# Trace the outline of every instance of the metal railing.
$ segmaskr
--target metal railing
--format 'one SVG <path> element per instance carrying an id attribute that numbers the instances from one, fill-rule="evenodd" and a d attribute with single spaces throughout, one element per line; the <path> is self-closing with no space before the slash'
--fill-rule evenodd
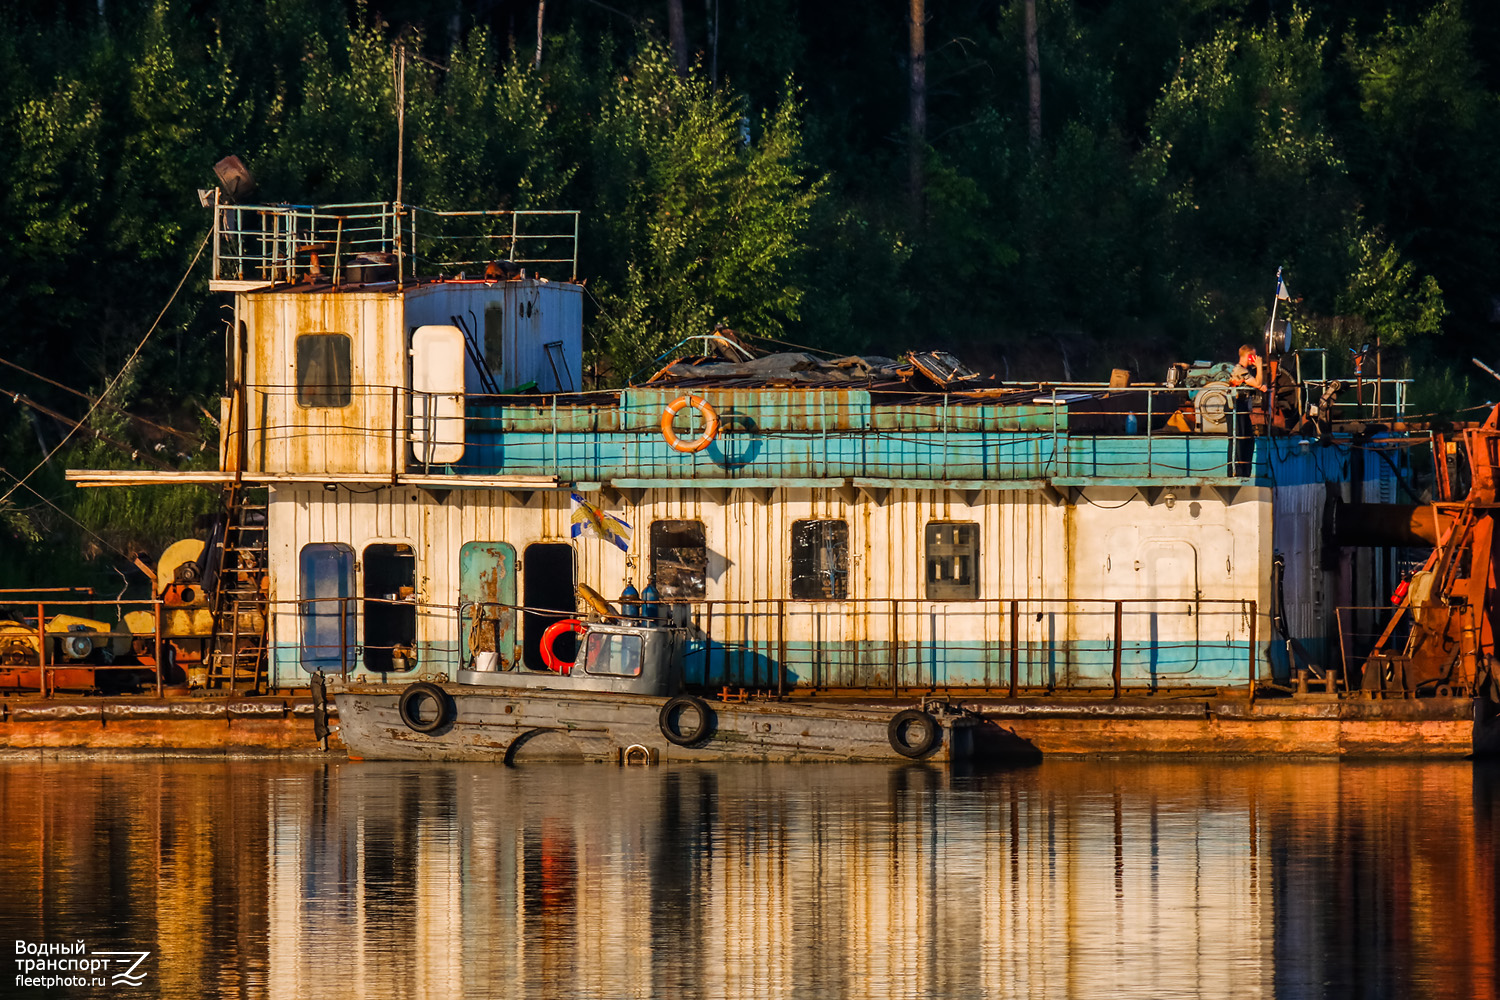
<path id="1" fill-rule="evenodd" d="M 352 281 L 386 280 L 381 264 L 391 267 L 388 280 L 398 283 L 424 276 L 483 279 L 488 264 L 503 261 L 563 280 L 574 280 L 577 274 L 580 213 L 576 211 L 531 210 L 435 211 L 417 206 L 372 202 L 322 205 L 215 205 L 214 213 L 212 285 L 229 290 L 239 287 L 322 280 L 334 287 Z"/>
<path id="2" fill-rule="evenodd" d="M 1232 650 L 1246 643 L 1245 677 L 1252 692 L 1259 679 L 1261 658 L 1256 642 L 1258 608 L 1255 600 L 1228 599 L 999 597 L 959 601 L 934 601 L 923 598 L 854 598 L 838 601 L 805 601 L 779 598 L 762 601 L 658 601 L 691 608 L 692 625 L 702 636 L 698 653 L 706 681 L 712 673 L 717 650 L 725 684 L 786 694 L 793 673 L 803 689 L 876 691 L 1003 690 L 1012 698 L 1022 691 L 1108 691 L 1118 699 L 1127 686 L 1155 690 L 1189 678 L 1195 668 L 1157 670 L 1162 654 L 1191 654 L 1195 667 L 1204 651 Z M 953 635 L 951 627 L 977 629 L 987 620 L 1002 637 L 982 640 Z M 1203 634 L 1205 617 L 1226 629 L 1226 640 L 1214 640 Z M 1079 658 L 1101 664 L 1107 656 L 1109 675 L 1079 669 Z M 956 684 L 950 669 L 956 664 L 972 673 Z M 715 641 L 715 618 L 720 620 L 721 637 Z M 1168 638 L 1152 638 L 1164 631 L 1180 633 Z M 1184 627 L 1161 629 L 1164 620 Z M 842 637 L 829 638 L 842 625 Z"/>
<path id="3" fill-rule="evenodd" d="M 0 632 L 0 643 L 9 647 L 9 662 L 0 665 L 0 672 L 20 672 L 37 671 L 39 694 L 50 699 L 58 690 L 57 675 L 63 671 L 155 672 L 155 693 L 159 698 L 163 692 L 163 634 L 162 611 L 165 603 L 160 600 L 110 600 L 104 603 L 95 598 L 87 600 L 48 599 L 22 602 L 11 600 L 0 601 L 9 607 L 29 612 L 34 606 L 36 615 L 26 614 L 22 620 L 14 620 L 18 628 Z M 90 641 L 126 638 L 134 642 L 151 639 L 155 664 L 141 663 L 134 651 L 126 654 L 122 662 L 103 662 L 101 658 L 69 658 L 61 652 L 62 643 L 70 636 L 87 636 Z M 105 603 L 116 610 L 116 627 L 106 631 L 54 631 L 47 627 L 63 608 L 93 608 Z M 150 635 L 134 633 L 123 626 L 126 607 L 149 608 L 153 614 L 153 631 Z M 23 591 L 0 591 L 0 595 L 53 593 L 88 588 L 43 588 Z"/>
<path id="4" fill-rule="evenodd" d="M 1152 671 L 1153 659 L 1176 653 L 1182 663 L 1211 653 L 1223 669 L 1242 657 L 1237 673 L 1252 692 L 1260 681 L 1264 655 L 1257 642 L 1258 606 L 1254 599 L 1131 599 L 997 598 L 960 602 L 886 598 L 817 603 L 776 598 L 765 600 L 658 600 L 685 634 L 684 667 L 689 683 L 698 689 L 735 688 L 784 695 L 794 691 L 901 695 L 915 691 L 948 691 L 1017 697 L 1024 692 L 1106 692 L 1119 699 L 1125 691 L 1240 686 L 1229 671 L 1195 679 L 1193 669 Z M 466 602 L 457 606 L 403 601 L 430 624 L 417 630 L 427 638 L 414 673 L 449 675 L 470 661 L 463 643 L 468 617 L 477 606 L 484 613 L 471 627 L 510 628 L 513 637 L 512 666 L 522 659 L 526 638 L 519 616 L 536 616 L 547 623 L 576 616 L 578 612 L 493 601 Z M 315 663 L 341 675 L 383 673 L 362 665 L 367 650 L 399 648 L 359 643 L 363 607 L 386 602 L 361 596 L 277 601 L 295 623 L 299 663 Z M 970 626 L 988 618 L 1002 638 L 978 642 L 941 633 L 957 619 Z M 1109 672 L 1059 671 L 1058 662 L 1084 655 Z M 974 674 L 956 682 L 949 667 L 958 661 Z M 640 625 L 642 618 L 621 615 L 606 621 Z M 308 621 L 325 623 L 317 632 L 307 633 Z M 846 627 L 837 639 L 829 634 L 835 623 Z"/>
<path id="5" fill-rule="evenodd" d="M 553 475 L 561 481 L 586 482 L 621 479 L 780 478 L 967 481 L 1115 478 L 1186 482 L 1274 476 L 1273 463 L 1310 452 L 1311 436 L 1251 433 L 1251 415 L 1234 408 L 1223 413 L 1223 433 L 1169 429 L 1157 407 L 1161 390 L 1145 393 L 1138 410 L 1106 406 L 1069 415 L 1062 386 L 1049 391 L 1059 402 L 1049 420 L 1044 412 L 1031 425 L 1002 429 L 985 426 L 971 400 L 952 395 L 902 411 L 900 404 L 881 404 L 881 416 L 854 415 L 841 427 L 798 426 L 811 403 L 774 396 L 724 406 L 719 434 L 706 450 L 688 457 L 664 447 L 654 411 L 647 421 L 636 404 L 620 399 L 600 404 L 597 394 L 486 395 L 469 393 L 430 393 L 389 385 L 341 386 L 347 406 L 299 406 L 293 385 L 255 384 L 237 388 L 233 409 L 248 419 L 225 424 L 224 454 L 236 455 L 240 437 L 250 434 L 246 471 L 330 476 L 352 471 L 373 474 Z M 902 412 L 901 427 L 891 427 L 888 412 Z M 812 425 L 825 416 L 821 410 L 806 419 Z M 457 455 L 450 461 L 433 461 L 436 455 Z M 619 446 L 598 447 L 611 436 Z M 679 431 L 693 433 L 683 417 Z"/>
<path id="6" fill-rule="evenodd" d="M 93 593 L 90 588 L 40 588 L 19 590 L 0 590 L 0 605 L 22 612 L 14 627 L 0 629 L 0 651 L 10 662 L 0 663 L 0 673 L 25 674 L 35 670 L 38 683 L 9 685 L 16 687 L 36 687 L 43 698 L 52 698 L 58 690 L 88 690 L 98 685 L 69 683 L 59 688 L 58 674 L 66 674 L 70 681 L 93 677 L 90 672 L 152 674 L 151 687 L 159 698 L 164 692 L 168 664 L 183 673 L 183 682 L 188 682 L 192 672 L 203 670 L 202 684 L 232 695 L 240 691 L 240 680 L 249 681 L 244 690 L 257 691 L 265 678 L 265 657 L 259 657 L 252 671 L 242 672 L 237 664 L 242 638 L 237 629 L 230 646 L 231 662 L 224 676 L 216 676 L 212 655 L 216 636 L 211 632 L 175 633 L 167 620 L 175 612 L 213 614 L 210 604 L 172 605 L 161 599 L 72 599 L 50 598 L 21 601 L 9 597 L 71 592 Z M 104 630 L 51 628 L 56 617 L 66 609 L 112 608 L 115 619 L 113 627 Z M 151 611 L 151 631 L 133 632 L 124 621 L 130 608 Z M 63 645 L 71 637 L 87 637 L 93 647 L 84 657 L 66 656 Z M 116 639 L 130 639 L 131 650 L 106 656 L 100 650 Z M 257 611 L 243 609 L 239 598 L 230 603 L 235 622 Z M 105 622 L 92 611 L 74 617 Z"/>
<path id="7" fill-rule="evenodd" d="M 774 403 L 748 418 L 752 428 L 745 429 L 741 416 L 730 412 L 712 446 L 692 459 L 663 447 L 655 419 L 645 431 L 620 419 L 600 419 L 596 394 L 581 406 L 567 393 L 511 396 L 424 392 L 397 386 L 365 385 L 347 388 L 349 403 L 341 407 L 301 407 L 295 386 L 255 384 L 241 388 L 249 402 L 235 404 L 235 412 L 255 413 L 258 420 L 225 426 L 224 454 L 238 454 L 240 436 L 248 434 L 245 471 L 328 475 L 330 482 L 346 472 L 393 476 L 406 473 L 552 475 L 563 481 L 587 482 L 621 478 L 754 476 L 755 472 L 785 478 L 785 468 L 797 468 L 799 479 L 999 480 L 1107 476 L 1194 480 L 1205 477 L 1250 477 L 1263 473 L 1264 456 L 1255 447 L 1243 413 L 1226 414 L 1229 433 L 1178 433 L 1150 427 L 1158 416 L 1147 403 L 1138 433 L 1124 433 L 1131 411 L 1098 411 L 1085 415 L 1092 421 L 1115 419 L 1119 432 L 1071 429 L 1062 416 L 1029 430 L 957 429 L 961 401 L 945 400 L 904 430 L 870 426 L 820 430 L 765 430 L 755 427 L 755 418 L 768 422 Z M 324 465 L 289 467 L 292 455 L 317 456 Z M 599 437 L 612 434 L 620 438 L 620 448 L 597 448 Z M 765 442 L 775 442 L 777 453 L 758 458 Z M 432 456 L 457 451 L 453 461 L 432 461 Z M 311 452 L 300 443 L 315 439 L 321 444 Z"/>
<path id="8" fill-rule="evenodd" d="M 1413 608 L 1407 605 L 1379 605 L 1344 605 L 1335 608 L 1341 666 L 1346 690 L 1364 690 L 1384 695 L 1393 694 L 1408 697 L 1418 694 L 1419 687 L 1463 687 L 1469 680 L 1452 681 L 1429 679 L 1419 685 L 1407 676 L 1413 621 Z M 1470 605 L 1444 610 L 1459 619 L 1461 633 L 1476 634 L 1481 610 Z M 1459 647 L 1450 647 L 1456 661 L 1460 656 Z M 1376 646 L 1383 646 L 1384 651 L 1376 656 Z M 1415 613 L 1421 615 L 1424 609 L 1418 608 Z"/>
<path id="9" fill-rule="evenodd" d="M 1220 666 L 1243 654 L 1245 681 L 1252 691 L 1261 678 L 1262 653 L 1257 644 L 1258 610 L 1255 600 L 1131 598 L 1127 599 L 1001 598 L 945 602 L 913 598 L 876 598 L 813 602 L 776 598 L 764 600 L 654 601 L 685 622 L 685 665 L 690 681 L 698 688 L 730 687 L 784 695 L 794 690 L 866 693 L 937 691 L 1015 695 L 1041 691 L 1108 692 L 1117 699 L 1127 690 L 1231 685 L 1227 674 L 1193 681 L 1191 670 L 1150 672 L 1154 656 L 1213 651 Z M 535 615 L 548 622 L 575 616 L 577 612 L 497 602 L 473 602 L 458 606 L 417 601 L 348 596 L 268 602 L 267 619 L 289 613 L 295 623 L 299 666 L 344 675 L 372 671 L 363 665 L 366 651 L 413 651 L 415 672 L 446 672 L 465 663 L 463 611 L 474 605 L 509 616 L 517 659 L 525 641 L 520 615 Z M 72 633 L 46 630 L 58 608 L 97 605 L 97 601 L 35 601 L 36 614 L 5 635 L 21 637 L 33 647 L 35 663 L 7 664 L 1 670 L 38 671 L 40 693 L 49 699 L 57 692 L 56 674 L 71 670 L 153 672 L 155 695 L 162 696 L 169 644 L 184 640 L 203 644 L 200 668 L 207 669 L 212 635 L 171 635 L 164 627 L 164 613 L 173 610 L 160 600 L 114 600 L 121 627 L 87 634 L 93 641 L 126 638 L 151 647 L 116 663 L 84 662 L 60 657 L 57 644 Z M 412 610 L 416 626 L 411 641 L 376 647 L 361 642 L 366 611 L 384 604 Z M 126 606 L 152 610 L 152 633 L 136 633 L 122 627 Z M 300 687 L 272 673 L 268 661 L 246 689 Z M 954 621 L 983 633 L 987 619 L 993 639 L 977 641 L 947 634 Z M 1066 662 L 1083 654 L 1109 673 L 1068 671 Z M 974 672 L 957 681 L 948 668 L 954 662 Z M 226 693 L 236 692 L 237 671 L 230 671 Z M 639 617 L 621 616 L 613 621 L 641 623 Z M 321 621 L 327 632 L 305 633 Z M 433 654 L 432 642 L 451 650 Z"/>

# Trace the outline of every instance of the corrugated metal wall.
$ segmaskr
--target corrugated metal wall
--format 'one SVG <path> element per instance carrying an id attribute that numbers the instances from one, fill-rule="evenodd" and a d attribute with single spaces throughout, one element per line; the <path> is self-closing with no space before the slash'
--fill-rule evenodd
<path id="1" fill-rule="evenodd" d="M 713 655 L 689 651 L 689 676 L 767 682 L 783 661 L 793 680 L 831 686 L 1000 685 L 1008 674 L 1009 608 L 995 603 L 924 600 L 925 528 L 932 521 L 974 522 L 980 533 L 980 598 L 1041 601 L 1020 607 L 1023 684 L 1108 683 L 1114 640 L 1113 605 L 1076 603 L 1087 599 L 1128 600 L 1122 624 L 1127 680 L 1164 683 L 1242 683 L 1247 671 L 1249 616 L 1240 606 L 1193 605 L 1194 599 L 1257 601 L 1262 619 L 1268 611 L 1271 514 L 1269 491 L 1249 489 L 1231 506 L 1204 490 L 1187 490 L 1149 505 L 1129 491 L 1092 490 L 1075 506 L 1053 506 L 1034 491 L 982 491 L 971 506 L 954 490 L 896 490 L 881 505 L 861 497 L 850 503 L 834 490 L 776 489 L 767 499 L 736 489 L 721 503 L 710 490 L 647 490 L 639 504 L 598 502 L 635 526 L 631 555 L 587 535 L 575 544 L 577 577 L 613 599 L 629 576 L 639 588 L 646 584 L 650 523 L 659 519 L 695 519 L 704 522 L 709 564 L 706 597 L 718 603 L 712 624 Z M 417 599 L 440 608 L 420 616 L 422 671 L 456 669 L 459 551 L 471 541 L 508 541 L 522 556 L 530 543 L 569 540 L 572 509 L 566 491 L 539 491 L 523 506 L 504 491 L 455 491 L 441 502 L 418 490 L 277 487 L 271 507 L 273 599 L 296 600 L 298 551 L 309 542 L 345 542 L 360 556 L 371 543 L 407 542 L 417 550 Z M 850 601 L 792 601 L 790 588 L 792 524 L 802 519 L 843 519 L 849 526 Z M 296 618 L 286 609 L 276 619 L 279 670 L 290 680 L 297 643 Z"/>
<path id="2" fill-rule="evenodd" d="M 448 283 L 413 287 L 403 292 L 286 292 L 240 295 L 236 305 L 248 339 L 245 370 L 248 435 L 247 471 L 321 475 L 360 474 L 385 475 L 411 461 L 403 435 L 410 406 L 408 352 L 411 330 L 423 325 L 450 325 L 457 315 L 485 349 L 486 329 L 503 341 L 499 356 L 491 344 L 487 354 L 502 369 L 495 374 L 502 390 L 533 381 L 544 391 L 581 388 L 581 288 L 572 284 L 527 281 L 495 283 Z M 349 337 L 351 399 L 347 406 L 301 406 L 297 396 L 296 343 L 300 335 L 333 333 Z M 466 363 L 466 387 L 469 392 L 481 391 L 473 361 Z M 549 358 L 547 344 L 557 344 Z"/>
<path id="3" fill-rule="evenodd" d="M 576 391 L 582 390 L 582 287 L 569 283 L 528 280 L 491 283 L 439 283 L 412 288 L 406 292 L 405 329 L 427 324 L 448 324 L 457 315 L 474 335 L 502 392 L 535 381 L 541 392 Z M 470 393 L 483 392 L 477 371 L 471 362 L 467 370 L 467 386 Z M 550 359 L 547 344 L 561 344 Z"/>
<path id="4" fill-rule="evenodd" d="M 256 472 L 310 472 L 316 474 L 390 473 L 392 461 L 392 388 L 406 385 L 406 350 L 388 340 L 389 331 L 401 330 L 401 299 L 394 294 L 344 293 L 338 294 L 272 294 L 240 296 L 240 312 L 249 340 L 246 371 L 249 433 L 246 469 Z M 352 386 L 349 406 L 305 407 L 297 404 L 296 338 L 302 334 L 335 333 L 349 336 Z"/>

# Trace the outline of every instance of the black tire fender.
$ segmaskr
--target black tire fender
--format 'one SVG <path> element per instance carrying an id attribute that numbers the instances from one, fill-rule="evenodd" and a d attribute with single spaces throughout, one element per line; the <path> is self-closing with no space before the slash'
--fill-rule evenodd
<path id="1" fill-rule="evenodd" d="M 896 753 L 909 758 L 923 757 L 936 748 L 941 739 L 941 727 L 935 718 L 927 712 L 914 709 L 900 711 L 891 719 L 887 728 L 889 744 Z"/>
<path id="2" fill-rule="evenodd" d="M 412 731 L 425 734 L 432 733 L 451 721 L 453 710 L 448 694 L 438 685 L 426 682 L 419 682 L 408 685 L 399 697 L 398 710 L 402 722 Z M 430 699 L 437 710 L 431 719 L 423 719 L 419 712 L 423 699 Z"/>
<path id="3" fill-rule="evenodd" d="M 692 695 L 678 695 L 668 700 L 662 707 L 659 714 L 659 727 L 663 736 L 671 743 L 681 746 L 690 746 L 708 737 L 714 731 L 714 720 L 711 710 L 704 700 Z M 697 713 L 697 722 L 689 727 L 682 724 L 687 713 L 685 709 Z"/>

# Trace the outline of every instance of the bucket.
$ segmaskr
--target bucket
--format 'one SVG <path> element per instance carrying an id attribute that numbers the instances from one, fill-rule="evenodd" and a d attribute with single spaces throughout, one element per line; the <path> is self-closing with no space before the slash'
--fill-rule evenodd
<path id="1" fill-rule="evenodd" d="M 500 663 L 498 653 L 493 651 L 486 651 L 475 654 L 473 667 L 474 671 L 499 671 Z"/>

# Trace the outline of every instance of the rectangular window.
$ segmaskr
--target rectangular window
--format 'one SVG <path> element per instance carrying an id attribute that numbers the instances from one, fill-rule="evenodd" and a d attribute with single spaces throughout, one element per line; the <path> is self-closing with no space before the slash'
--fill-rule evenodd
<path id="1" fill-rule="evenodd" d="M 974 600 L 979 598 L 978 545 L 978 524 L 971 522 L 934 522 L 927 525 L 925 533 L 925 578 L 926 598 L 930 600 Z"/>
<path id="2" fill-rule="evenodd" d="M 701 600 L 706 596 L 707 549 L 704 523 L 697 520 L 659 520 L 652 523 L 650 529 L 650 569 L 656 580 L 657 589 L 662 599 Z"/>
<path id="3" fill-rule="evenodd" d="M 350 405 L 352 393 L 351 341 L 347 335 L 335 333 L 301 334 L 295 340 L 297 401 L 301 407 L 343 407 Z"/>
<path id="4" fill-rule="evenodd" d="M 642 668 L 642 645 L 640 636 L 624 634 L 591 631 L 586 635 L 584 655 L 584 671 L 593 675 L 629 677 L 640 676 Z"/>
<path id="5" fill-rule="evenodd" d="M 792 523 L 791 597 L 795 600 L 846 600 L 849 592 L 849 534 L 847 522 L 840 520 L 803 520 Z"/>
<path id="6" fill-rule="evenodd" d="M 356 665 L 352 654 L 356 643 L 354 587 L 354 552 L 350 546 L 340 543 L 313 543 L 303 547 L 299 557 L 301 608 L 301 667 L 307 671 L 336 672 Z"/>

